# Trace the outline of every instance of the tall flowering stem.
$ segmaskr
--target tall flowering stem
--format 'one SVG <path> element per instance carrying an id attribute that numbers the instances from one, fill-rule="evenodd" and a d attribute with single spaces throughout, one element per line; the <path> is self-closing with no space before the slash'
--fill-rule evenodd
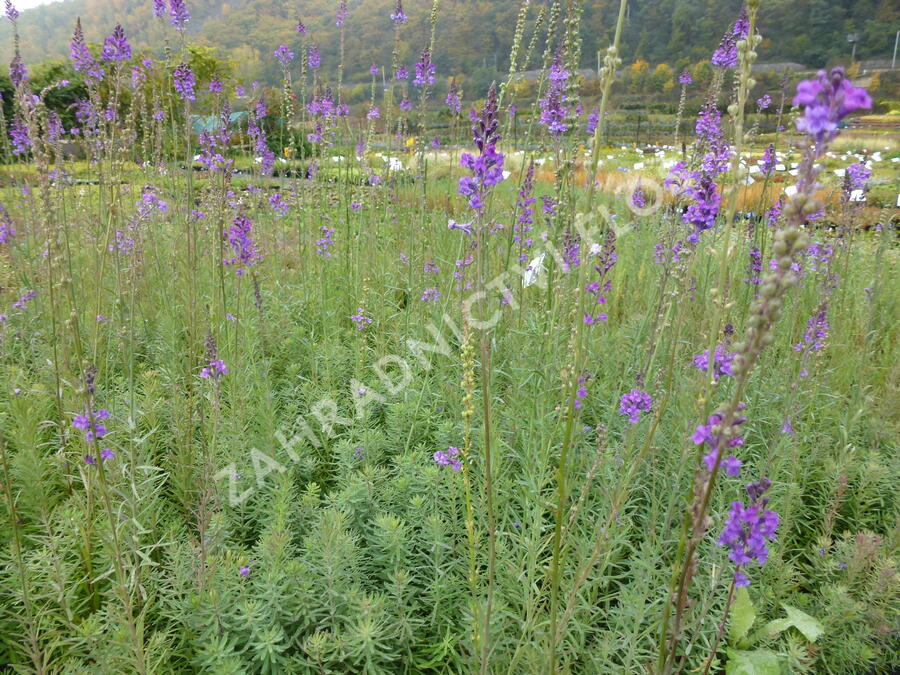
<path id="1" fill-rule="evenodd" d="M 685 69 L 679 77 L 679 82 L 681 86 L 679 102 L 676 118 L 674 144 L 677 148 L 679 141 L 680 129 L 686 101 L 686 96 L 687 86 L 692 83 L 693 80 L 690 72 Z"/>
<path id="2" fill-rule="evenodd" d="M 463 310 L 463 336 L 460 352 L 463 374 L 460 385 L 464 393 L 462 402 L 463 444 L 461 459 L 461 465 L 464 488 L 465 508 L 465 524 L 468 546 L 469 560 L 468 579 L 470 592 L 472 596 L 472 610 L 473 620 L 472 633 L 473 643 L 477 651 L 480 643 L 480 633 L 478 604 L 478 568 L 477 561 L 478 543 L 475 534 L 475 519 L 471 491 L 470 469 L 472 450 L 472 419 L 474 414 L 475 364 L 471 320 L 465 304 Z"/>
<path id="3" fill-rule="evenodd" d="M 576 403 L 578 388 L 576 379 L 570 376 L 568 386 L 566 422 L 556 479 L 557 486 L 555 522 L 552 544 L 552 557 L 550 575 L 550 643 L 548 653 L 548 673 L 556 672 L 557 647 L 559 642 L 558 627 L 560 573 L 562 560 L 562 530 L 568 498 L 567 485 L 568 454 L 572 444 L 575 421 L 577 414 Z M 588 218 L 591 217 L 596 186 L 596 175 L 599 164 L 599 153 L 604 127 L 603 122 L 616 70 L 621 61 L 618 56 L 627 0 L 621 0 L 613 43 L 608 49 L 600 75 L 602 86 L 601 100 L 599 110 L 599 122 L 594 132 L 589 178 L 590 183 L 587 201 Z M 574 372 L 581 372 L 584 350 L 585 323 L 579 319 L 576 331 L 574 363 Z M 585 290 L 585 271 L 588 265 L 579 265 L 578 297 L 579 307 L 578 317 L 582 317 L 589 294 Z"/>
<path id="4" fill-rule="evenodd" d="M 429 17 L 430 33 L 428 45 L 422 51 L 420 61 L 416 63 L 413 83 L 419 90 L 418 123 L 418 134 L 415 140 L 417 180 L 421 183 L 422 191 L 418 216 L 419 223 L 425 221 L 425 206 L 427 202 L 428 181 L 426 180 L 427 170 L 425 132 L 427 101 L 431 88 L 435 81 L 435 68 L 433 62 L 436 40 L 436 28 L 440 4 L 440 0 L 433 0 Z M 411 251 L 414 243 L 413 220 L 409 221 L 408 240 Z M 413 266 L 409 266 L 408 285 L 412 284 L 411 270 Z M 396 24 L 403 23 L 396 18 L 396 10 L 392 18 Z M 405 19 L 405 15 L 399 6 L 401 18 Z M 408 323 L 410 317 L 407 311 L 406 319 Z M 403 101 L 400 108 L 405 108 Z M 407 107 L 411 111 L 411 104 Z"/>
<path id="5" fill-rule="evenodd" d="M 502 178 L 503 154 L 498 152 L 496 146 L 500 139 L 499 133 L 498 104 L 496 85 L 492 84 L 480 115 L 474 122 L 472 129 L 474 142 L 479 152 L 478 156 L 464 152 L 461 158 L 461 166 L 470 169 L 472 175 L 461 178 L 459 182 L 459 193 L 468 197 L 470 207 L 475 213 L 476 279 L 476 291 L 473 298 L 480 299 L 485 296 L 485 281 L 488 263 L 486 241 L 487 232 L 486 203 L 494 187 Z M 490 640 L 490 623 L 495 577 L 496 547 L 496 520 L 494 505 L 492 463 L 491 366 L 491 321 L 482 322 L 480 341 L 484 458 L 485 493 L 488 527 L 488 551 L 487 588 L 480 639 L 480 672 L 485 675 L 489 672 Z M 470 312 L 470 300 L 464 303 L 464 312 Z"/>
<path id="6" fill-rule="evenodd" d="M 744 113 L 749 93 L 756 83 L 751 77 L 751 68 L 757 56 L 755 49 L 763 37 L 756 34 L 756 22 L 760 0 L 749 0 L 745 13 L 744 9 L 731 32 L 722 40 L 729 43 L 734 40 L 734 48 L 739 66 L 739 83 L 736 102 L 731 104 L 728 110 L 734 121 L 734 146 L 731 158 L 730 172 L 733 180 L 726 209 L 725 234 L 719 253 L 719 275 L 717 285 L 710 290 L 714 302 L 718 303 L 719 311 L 714 313 L 708 336 L 710 353 L 714 350 L 721 326 L 725 323 L 725 314 L 727 310 L 725 291 L 731 254 L 730 250 L 734 217 L 740 185 L 740 177 L 739 173 L 744 133 Z M 713 383 L 713 363 L 710 361 L 706 389 L 705 404 L 709 405 Z M 722 47 L 715 53 L 720 54 Z M 731 62 L 730 55 L 727 60 Z"/>
<path id="7" fill-rule="evenodd" d="M 522 4 L 519 11 L 510 52 L 510 65 L 507 78 L 501 85 L 498 97 L 499 104 L 502 108 L 505 93 L 512 81 L 516 73 L 517 63 L 523 35 L 531 0 L 522 0 Z"/>
<path id="8" fill-rule="evenodd" d="M 762 279 L 758 295 L 751 305 L 744 340 L 734 345 L 735 356 L 731 364 L 735 385 L 730 400 L 722 404 L 705 424 L 698 427 L 693 439 L 698 447 L 710 450 L 705 455 L 698 449 L 699 459 L 671 586 L 664 609 L 661 626 L 658 672 L 668 674 L 675 669 L 681 630 L 688 602 L 688 593 L 696 568 L 695 554 L 710 524 L 709 510 L 711 497 L 720 468 L 725 465 L 727 473 L 734 462 L 727 450 L 740 444 L 737 429 L 744 420 L 742 399 L 747 382 L 763 351 L 774 340 L 773 329 L 780 316 L 787 292 L 799 281 L 793 267 L 796 257 L 806 251 L 810 243 L 809 235 L 803 228 L 805 222 L 822 208 L 822 203 L 812 195 L 817 188 L 818 160 L 837 133 L 838 122 L 853 110 L 871 107 L 871 100 L 865 91 L 852 85 L 840 67 L 827 74 L 822 70 L 817 79 L 799 83 L 794 105 L 805 105 L 804 115 L 797 121 L 798 129 L 808 135 L 799 171 L 798 192 L 784 205 L 785 226 L 776 232 L 772 249 L 775 263 Z M 709 359 L 709 369 L 714 368 L 715 359 Z"/>
<path id="9" fill-rule="evenodd" d="M 342 0 L 339 4 L 337 19 L 336 24 L 339 29 L 339 58 L 338 71 L 337 94 L 337 100 L 339 107 L 343 102 L 343 83 L 344 71 L 345 49 L 345 20 L 348 13 L 346 3 Z"/>
<path id="10" fill-rule="evenodd" d="M 400 67 L 400 58 L 399 53 L 401 28 L 408 20 L 402 6 L 402 0 L 398 0 L 390 18 L 394 26 L 394 37 L 391 58 L 390 83 L 388 89 L 385 104 L 386 131 L 388 136 L 388 148 L 390 153 L 393 147 L 393 119 L 395 86 L 398 79 L 397 74 Z"/>
<path id="11" fill-rule="evenodd" d="M 540 6 L 534 25 L 533 32 L 522 61 L 518 66 L 522 70 L 526 70 L 531 60 L 531 56 L 536 52 L 537 48 L 544 24 L 550 16 L 552 21 L 554 3 L 549 10 L 547 5 L 542 3 Z M 507 107 L 507 116 L 506 133 L 507 137 L 513 135 L 514 145 L 517 145 L 517 135 L 515 134 L 517 115 L 517 110 L 514 103 Z M 530 138 L 534 125 L 530 123 L 527 128 L 527 136 Z M 511 52 L 511 70 L 513 66 L 513 55 Z M 539 86 L 543 87 L 543 70 L 542 77 Z M 534 106 L 538 105 L 536 100 Z"/>

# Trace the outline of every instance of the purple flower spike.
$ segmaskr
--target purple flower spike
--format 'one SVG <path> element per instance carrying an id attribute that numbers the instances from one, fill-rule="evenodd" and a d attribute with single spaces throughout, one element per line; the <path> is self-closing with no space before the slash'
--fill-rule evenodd
<path id="1" fill-rule="evenodd" d="M 633 425 L 637 423 L 641 412 L 648 412 L 651 410 L 652 400 L 648 393 L 643 392 L 636 388 L 632 388 L 631 392 L 621 395 L 619 413 L 629 417 L 629 424 Z"/>
<path id="2" fill-rule="evenodd" d="M 231 226 L 224 236 L 227 242 L 231 247 L 234 256 L 223 260 L 223 265 L 235 265 L 238 276 L 242 275 L 246 270 L 262 260 L 262 256 L 252 238 L 252 221 L 244 214 L 239 214 L 232 222 Z"/>
<path id="3" fill-rule="evenodd" d="M 434 462 L 439 466 L 450 466 L 453 471 L 461 471 L 461 462 L 458 458 L 459 452 L 459 448 L 450 445 L 446 451 L 438 451 L 434 453 L 433 458 Z"/>
<path id="4" fill-rule="evenodd" d="M 739 476 L 742 462 L 733 455 L 729 455 L 722 459 L 719 466 L 725 471 L 726 475 L 733 477 Z M 713 450 L 702 458 L 709 472 L 712 472 L 718 457 L 718 450 Z"/>
<path id="5" fill-rule="evenodd" d="M 333 237 L 337 229 L 323 225 L 321 230 L 323 235 L 321 238 L 316 241 L 317 249 L 317 254 L 324 258 L 330 258 L 331 254 L 330 247 L 334 244 Z"/>
<path id="6" fill-rule="evenodd" d="M 124 30 L 121 25 L 117 24 L 114 29 L 111 35 L 107 37 L 101 52 L 100 60 L 105 62 L 116 61 L 129 61 L 132 57 L 132 49 L 127 40 Z"/>
<path id="7" fill-rule="evenodd" d="M 721 426 L 723 420 L 721 412 L 715 412 L 708 419 L 706 424 L 698 426 L 691 438 L 696 445 L 706 444 L 715 452 L 722 446 L 729 448 L 741 446 L 745 443 L 739 433 L 739 427 L 747 419 L 741 416 L 735 419 L 727 439 Z M 717 454 L 710 453 L 704 459 L 710 472 L 714 467 Z"/>
<path id="8" fill-rule="evenodd" d="M 338 7 L 335 24 L 338 27 L 342 27 L 349 13 L 346 0 L 341 0 Z"/>
<path id="9" fill-rule="evenodd" d="M 744 571 L 747 565 L 754 560 L 760 565 L 765 564 L 768 554 L 767 541 L 774 541 L 780 520 L 778 514 L 766 508 L 769 499 L 761 497 L 772 483 L 766 478 L 762 478 L 759 482 L 748 485 L 747 490 L 751 502 L 746 507 L 743 502 L 733 502 L 730 510 L 730 514 L 717 543 L 730 550 L 729 558 L 736 566 L 734 581 L 737 586 L 748 586 L 750 582 Z"/>
<path id="10" fill-rule="evenodd" d="M 227 366 L 222 359 L 215 359 L 210 361 L 208 366 L 202 369 L 200 375 L 201 378 L 217 380 L 223 375 L 227 375 L 229 371 Z"/>
<path id="11" fill-rule="evenodd" d="M 763 157 L 760 163 L 760 169 L 763 175 L 767 176 L 771 176 L 777 163 L 777 160 L 773 143 L 765 149 Z"/>
<path id="12" fill-rule="evenodd" d="M 308 64 L 309 68 L 314 70 L 320 67 L 321 63 L 321 57 L 319 49 L 316 44 L 312 44 L 309 48 L 308 53 Z"/>
<path id="13" fill-rule="evenodd" d="M 72 423 L 72 427 L 85 432 L 85 440 L 89 443 L 106 435 L 108 429 L 100 422 L 110 417 L 109 412 L 103 408 L 93 412 L 93 426 L 91 423 L 91 417 L 85 413 L 74 416 Z"/>
<path id="14" fill-rule="evenodd" d="M 472 175 L 459 178 L 458 193 L 469 198 L 469 207 L 478 212 L 484 209 L 486 195 L 503 179 L 503 170 L 504 156 L 495 149 L 500 137 L 498 129 L 496 86 L 492 85 L 480 116 L 475 117 L 473 126 L 474 142 L 480 153 L 477 157 L 469 153 L 462 153 L 460 165 L 471 170 Z"/>
<path id="15" fill-rule="evenodd" d="M 9 242 L 12 237 L 17 233 L 9 214 L 4 207 L 0 204 L 0 244 L 5 244 Z"/>
<path id="16" fill-rule="evenodd" d="M 737 65 L 737 41 L 748 38 L 749 30 L 749 22 L 746 9 L 744 8 L 732 28 L 722 39 L 718 47 L 711 58 L 712 65 L 722 69 L 732 68 Z"/>
<path id="17" fill-rule="evenodd" d="M 93 80 L 99 81 L 103 79 L 104 74 L 99 64 L 95 61 L 86 44 L 79 17 L 76 21 L 76 24 L 70 44 L 70 54 L 73 64 L 75 70 L 84 74 L 89 83 Z"/>
<path id="18" fill-rule="evenodd" d="M 818 307 L 816 313 L 807 321 L 807 329 L 804 334 L 802 342 L 798 343 L 794 346 L 795 350 L 801 352 L 815 352 L 824 348 L 830 326 L 827 318 L 828 306 L 827 300 Z"/>
<path id="19" fill-rule="evenodd" d="M 460 92 L 455 79 L 451 81 L 448 93 L 445 99 L 445 103 L 455 114 L 459 114 L 461 109 L 461 101 Z"/>
<path id="20" fill-rule="evenodd" d="M 357 314 L 351 316 L 350 318 L 354 323 L 358 331 L 363 331 L 373 320 L 369 317 L 365 316 L 365 311 L 361 306 L 357 310 Z"/>
<path id="21" fill-rule="evenodd" d="M 13 86 L 17 88 L 28 80 L 28 76 L 26 67 L 19 53 L 16 53 L 10 64 L 9 69 L 10 78 Z"/>
<path id="22" fill-rule="evenodd" d="M 558 136 L 567 131 L 569 127 L 566 121 L 569 110 L 567 103 L 566 90 L 568 85 L 569 73 L 561 64 L 558 54 L 549 70 L 549 85 L 545 99 L 540 100 L 541 112 L 540 121 L 553 136 Z"/>
<path id="23" fill-rule="evenodd" d="M 872 174 L 871 170 L 867 168 L 864 164 L 856 162 L 849 165 L 846 170 L 847 183 L 847 187 L 850 191 L 864 189 L 867 181 L 871 178 Z"/>
<path id="24" fill-rule="evenodd" d="M 722 375 L 733 376 L 731 365 L 736 355 L 727 351 L 723 345 L 717 345 L 714 352 L 713 379 L 718 380 Z M 709 367 L 709 350 L 707 349 L 701 354 L 695 356 L 693 362 L 696 368 L 703 372 L 707 372 Z"/>
<path id="25" fill-rule="evenodd" d="M 600 120 L 599 108 L 594 107 L 588 116 L 587 121 L 586 131 L 588 135 L 593 135 L 596 130 Z"/>
<path id="26" fill-rule="evenodd" d="M 176 91 L 183 100 L 195 101 L 195 97 L 194 88 L 196 81 L 193 71 L 186 63 L 182 62 L 174 69 L 173 76 L 174 87 Z"/>
<path id="27" fill-rule="evenodd" d="M 431 59 L 431 50 L 427 47 L 422 50 L 420 61 L 415 64 L 415 76 L 413 80 L 413 84 L 418 87 L 432 85 L 436 82 L 435 73 L 435 67 Z"/>
<path id="28" fill-rule="evenodd" d="M 647 203 L 646 195 L 639 183 L 633 192 L 631 196 L 631 205 L 636 208 L 641 209 L 646 207 Z"/>
<path id="29" fill-rule="evenodd" d="M 274 55 L 283 68 L 287 68 L 289 63 L 296 57 L 294 53 L 287 45 L 281 45 L 274 51 Z"/>
<path id="30" fill-rule="evenodd" d="M 189 22 L 190 16 L 186 6 L 185 0 L 170 0 L 170 5 L 169 14 L 171 24 L 179 30 L 183 31 L 188 20 Z"/>
<path id="31" fill-rule="evenodd" d="M 797 93 L 793 100 L 793 106 L 805 106 L 804 114 L 797 122 L 797 129 L 811 136 L 818 142 L 826 142 L 835 137 L 838 125 L 845 116 L 859 109 L 870 109 L 872 105 L 871 96 L 861 87 L 854 87 L 842 68 L 836 67 L 829 73 L 820 70 L 816 80 L 802 80 L 797 87 Z"/>
<path id="32" fill-rule="evenodd" d="M 397 0 L 394 10 L 390 16 L 392 22 L 396 25 L 401 25 L 407 22 L 408 18 L 407 17 L 403 10 L 402 4 L 402 0 Z"/>
<path id="33" fill-rule="evenodd" d="M 18 113 L 13 119 L 9 129 L 9 134 L 13 147 L 12 151 L 14 155 L 18 155 L 25 154 L 33 144 L 29 135 L 27 125 Z"/>

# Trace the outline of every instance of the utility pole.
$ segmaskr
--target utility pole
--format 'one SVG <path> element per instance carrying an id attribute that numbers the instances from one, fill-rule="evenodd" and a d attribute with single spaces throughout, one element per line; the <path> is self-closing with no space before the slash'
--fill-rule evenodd
<path id="1" fill-rule="evenodd" d="M 847 35 L 847 40 L 852 44 L 851 64 L 855 62 L 855 56 L 856 48 L 858 40 L 858 36 L 855 32 Z"/>
<path id="2" fill-rule="evenodd" d="M 898 45 L 898 41 L 900 41 L 900 31 L 897 31 L 895 38 L 895 44 L 893 54 L 891 70 L 895 69 L 897 55 Z"/>

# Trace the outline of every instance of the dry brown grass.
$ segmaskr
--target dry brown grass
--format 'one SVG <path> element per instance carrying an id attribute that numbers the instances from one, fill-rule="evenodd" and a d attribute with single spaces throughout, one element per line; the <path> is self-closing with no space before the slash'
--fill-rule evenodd
<path id="1" fill-rule="evenodd" d="M 831 150 L 839 152 L 848 151 L 858 151 L 864 149 L 869 149 L 873 151 L 890 152 L 894 152 L 900 149 L 900 143 L 895 136 L 880 134 L 867 133 L 863 131 L 857 132 L 848 129 L 831 142 Z"/>
<path id="2" fill-rule="evenodd" d="M 784 194 L 784 189 L 793 183 L 787 175 L 776 174 L 767 184 L 763 181 L 756 181 L 749 185 L 741 186 L 738 192 L 736 210 L 760 212 L 771 207 Z M 656 176 L 632 172 L 628 173 L 601 170 L 596 173 L 600 193 L 608 195 L 630 195 L 641 181 L 645 190 L 651 190 L 653 185 L 663 185 Z M 839 206 L 840 193 L 837 189 L 819 190 L 815 196 L 831 208 Z M 552 184 L 555 179 L 554 171 L 545 167 L 534 174 L 537 180 Z M 575 178 L 578 185 L 587 185 L 589 175 L 582 163 L 576 167 Z M 666 203 L 670 203 L 674 200 L 669 192 L 662 189 L 661 194 Z"/>

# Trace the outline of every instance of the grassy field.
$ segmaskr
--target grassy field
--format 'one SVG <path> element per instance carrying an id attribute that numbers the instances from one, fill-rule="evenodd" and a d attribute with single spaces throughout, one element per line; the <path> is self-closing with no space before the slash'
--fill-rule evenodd
<path id="1" fill-rule="evenodd" d="M 66 160 L 44 104 L 19 83 L 15 107 L 31 143 L 0 171 L 0 465 L 3 487 L 0 668 L 5 672 L 90 673 L 889 673 L 898 663 L 898 386 L 900 293 L 895 209 L 900 157 L 895 137 L 872 126 L 812 140 L 796 130 L 793 111 L 779 135 L 756 135 L 753 115 L 700 112 L 722 132 L 694 135 L 695 110 L 684 114 L 685 145 L 610 146 L 571 105 L 564 133 L 541 126 L 541 101 L 515 146 L 494 94 L 478 102 L 471 123 L 460 112 L 434 148 L 431 131 L 386 135 L 384 117 L 358 122 L 364 140 L 336 121 L 331 142 L 313 141 L 313 157 L 267 162 L 259 107 L 242 127 L 219 127 L 217 141 L 189 136 L 191 102 L 170 90 L 166 124 L 123 126 L 99 114 L 73 137 L 90 159 Z M 92 106 L 114 105 L 126 85 L 110 72 L 102 88 L 91 84 Z M 746 96 L 749 65 L 741 61 L 729 77 L 737 96 Z M 291 124 L 314 137 L 324 117 L 299 112 Z M 159 90 L 121 99 L 123 120 Z M 232 94 L 197 90 L 204 104 L 220 110 Z M 289 86 L 265 93 L 271 110 L 291 99 Z M 232 148 L 230 134 L 256 138 L 252 153 Z M 717 203 L 708 221 L 694 210 L 704 199 Z M 771 144 L 773 168 L 758 168 Z M 680 160 L 694 173 L 677 181 Z"/>

